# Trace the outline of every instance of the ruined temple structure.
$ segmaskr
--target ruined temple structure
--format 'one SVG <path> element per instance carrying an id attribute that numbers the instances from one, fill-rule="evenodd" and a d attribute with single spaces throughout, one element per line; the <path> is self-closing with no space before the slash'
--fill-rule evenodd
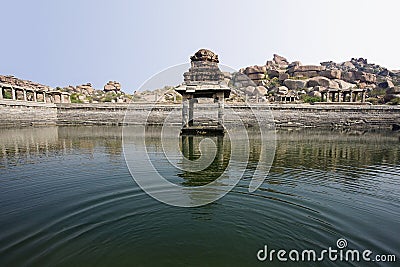
<path id="1" fill-rule="evenodd" d="M 70 93 L 58 90 L 54 90 L 48 86 L 43 85 L 29 81 L 19 79 L 12 76 L 4 76 L 0 75 L 0 100 L 23 101 L 29 102 L 46 103 L 71 103 Z"/>
<path id="2" fill-rule="evenodd" d="M 206 49 L 200 49 L 191 58 L 191 66 L 189 70 L 184 73 L 184 82 L 174 89 L 182 95 L 182 127 L 181 134 L 223 134 L 224 132 L 223 122 L 224 112 L 224 99 L 229 97 L 231 90 L 224 80 L 224 76 L 218 66 L 219 61 L 217 55 L 211 51 Z M 196 125 L 193 120 L 194 108 L 195 101 L 197 104 L 197 98 L 214 98 L 214 103 L 218 103 L 218 120 L 216 125 Z"/>
<path id="3" fill-rule="evenodd" d="M 350 102 L 348 103 L 358 102 L 365 103 L 366 97 L 366 89 L 353 88 L 349 89 L 339 89 L 327 88 L 321 92 L 321 98 L 322 102 Z"/>

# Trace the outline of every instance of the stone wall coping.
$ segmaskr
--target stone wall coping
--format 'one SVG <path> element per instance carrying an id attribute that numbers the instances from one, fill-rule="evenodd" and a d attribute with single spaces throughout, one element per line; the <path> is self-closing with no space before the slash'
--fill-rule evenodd
<path id="1" fill-rule="evenodd" d="M 0 99 L 0 105 L 9 106 L 18 106 L 37 107 L 42 107 L 57 108 L 57 106 L 53 103 L 35 102 L 31 101 L 17 100 L 6 99 L 2 99 L 1 101 Z"/>

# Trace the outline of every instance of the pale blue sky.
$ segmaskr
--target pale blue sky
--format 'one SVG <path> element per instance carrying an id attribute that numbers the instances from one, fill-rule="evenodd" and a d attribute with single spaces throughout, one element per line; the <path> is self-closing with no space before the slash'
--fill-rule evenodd
<path id="1" fill-rule="evenodd" d="M 317 64 L 325 60 L 345 61 L 353 57 L 362 57 L 391 69 L 400 69 L 400 56 L 397 42 L 399 29 L 399 1 L 350 1 L 317 1 L 267 1 L 186 1 L 182 0 L 156 1 L 51 1 L 14 1 L 1 2 L 1 56 L 0 74 L 10 74 L 53 86 L 75 85 L 90 82 L 97 88 L 101 88 L 109 80 L 119 80 L 125 92 L 133 92 L 152 75 L 170 66 L 188 62 L 191 55 L 200 48 L 208 48 L 219 54 L 221 63 L 237 69 L 248 65 L 263 64 L 275 53 L 285 56 L 290 61 L 299 60 L 307 64 Z"/>

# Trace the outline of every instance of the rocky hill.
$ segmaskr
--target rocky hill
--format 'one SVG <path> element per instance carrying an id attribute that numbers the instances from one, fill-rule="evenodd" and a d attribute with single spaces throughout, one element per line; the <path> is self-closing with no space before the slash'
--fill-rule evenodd
<path id="1" fill-rule="evenodd" d="M 400 71 L 392 71 L 376 64 L 367 63 L 367 59 L 359 58 L 354 58 L 349 61 L 337 63 L 331 61 L 327 62 L 323 62 L 318 65 L 304 65 L 299 61 L 290 62 L 284 57 L 274 54 L 272 60 L 268 60 L 265 65 L 259 66 L 251 66 L 241 69 L 235 80 L 235 73 L 233 76 L 233 82 L 239 90 L 243 92 L 253 99 L 261 95 L 261 101 L 275 101 L 278 96 L 293 95 L 298 101 L 312 99 L 316 101 L 320 100 L 322 92 L 327 89 L 350 89 L 352 88 L 365 89 L 367 93 L 367 101 L 374 103 L 399 103 L 400 95 Z M 253 83 L 246 81 L 240 74 L 246 75 Z"/>
<path id="2" fill-rule="evenodd" d="M 268 60 L 265 65 L 258 65 L 245 67 L 234 73 L 223 72 L 225 82 L 232 88 L 231 97 L 225 101 L 232 102 L 274 102 L 283 100 L 293 102 L 314 102 L 321 101 L 322 94 L 328 90 L 351 90 L 363 89 L 366 94 L 366 101 L 376 104 L 400 104 L 400 71 L 391 70 L 376 64 L 368 63 L 367 59 L 360 58 L 340 63 L 336 63 L 332 61 L 323 62 L 318 65 L 304 65 L 299 61 L 289 62 L 285 57 L 274 54 L 272 60 Z M 102 90 L 94 88 L 91 83 L 79 85 L 53 88 L 49 86 L 34 82 L 17 78 L 13 76 L 6 76 L 0 75 L 0 83 L 46 91 L 63 91 L 71 94 L 71 103 L 87 103 L 110 102 L 120 103 L 133 101 L 138 102 L 151 102 L 157 100 L 163 102 L 180 102 L 181 96 L 170 86 L 148 91 L 137 91 L 132 95 L 124 93 L 120 83 L 116 81 L 110 81 L 105 84 Z"/>

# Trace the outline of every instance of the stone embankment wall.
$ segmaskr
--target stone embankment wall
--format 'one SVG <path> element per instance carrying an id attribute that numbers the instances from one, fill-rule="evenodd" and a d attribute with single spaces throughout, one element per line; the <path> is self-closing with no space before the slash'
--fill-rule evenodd
<path id="1" fill-rule="evenodd" d="M 141 103 L 129 105 L 112 103 L 108 104 L 37 104 L 15 101 L 0 101 L 0 127 L 35 125 L 123 125 L 126 112 L 128 121 L 134 124 L 142 124 L 146 121 L 148 113 L 153 110 L 147 121 L 153 124 L 160 124 L 171 114 L 168 119 L 169 122 L 179 124 L 181 120 L 181 106 L 169 104 L 158 105 L 154 108 L 152 103 Z M 276 127 L 301 127 L 334 128 L 377 129 L 391 129 L 393 124 L 400 124 L 400 106 L 378 105 L 374 106 L 364 105 L 328 105 L 276 104 L 251 104 L 251 109 L 245 105 L 235 104 L 237 105 L 226 105 L 226 114 L 230 107 L 251 124 L 251 116 L 247 116 L 252 111 L 262 117 L 271 118 L 271 112 Z M 195 110 L 195 116 L 204 116 L 209 117 L 216 116 L 217 111 L 213 105 L 204 105 Z M 226 116 L 228 121 L 230 117 Z"/>
<path id="2" fill-rule="evenodd" d="M 0 100 L 0 127 L 18 126 L 43 125 L 57 125 L 57 108 L 55 104 L 49 103 L 49 104 L 34 102 L 17 101 L 5 100 Z"/>
<path id="3" fill-rule="evenodd" d="M 400 106 L 376 105 L 377 106 L 362 105 L 294 105 L 271 105 L 270 108 L 274 117 L 276 127 L 307 127 L 330 128 L 348 128 L 371 129 L 391 129 L 394 124 L 400 124 Z"/>

